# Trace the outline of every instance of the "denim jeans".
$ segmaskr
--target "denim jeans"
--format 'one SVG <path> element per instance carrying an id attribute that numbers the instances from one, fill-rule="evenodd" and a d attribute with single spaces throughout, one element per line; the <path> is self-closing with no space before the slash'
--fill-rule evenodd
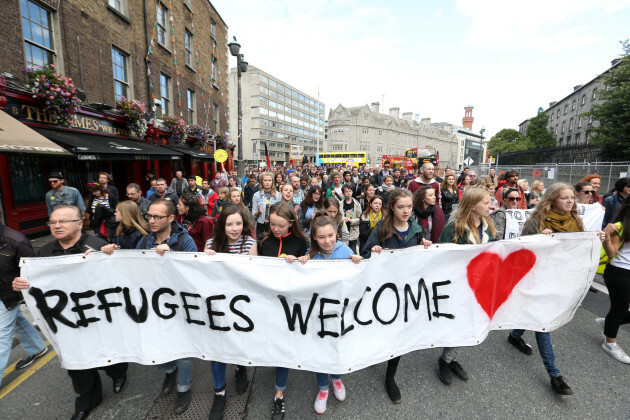
<path id="1" fill-rule="evenodd" d="M 560 372 L 555 364 L 555 358 L 552 345 L 550 338 L 550 334 L 547 332 L 535 332 L 535 335 L 539 351 L 545 367 L 550 377 L 556 377 L 560 376 Z M 511 333 L 513 337 L 520 338 L 524 334 L 525 330 L 518 330 L 514 329 Z"/>
<path id="2" fill-rule="evenodd" d="M 23 316 L 19 306 L 8 311 L 3 303 L 0 299 L 0 374 L 3 372 L 9 359 L 12 347 L 14 333 L 18 339 L 22 346 L 25 353 L 29 356 L 39 353 L 45 348 L 45 344 L 36 328 Z"/>
<path id="3" fill-rule="evenodd" d="M 282 391 L 286 390 L 287 386 L 288 377 L 289 369 L 287 368 L 280 367 L 276 367 L 276 372 L 275 387 L 277 391 Z"/>
<path id="4" fill-rule="evenodd" d="M 319 388 L 322 391 L 327 391 L 329 388 L 329 378 L 329 374 L 323 373 L 316 373 L 317 380 Z M 333 380 L 339 380 L 341 377 L 341 375 L 335 374 L 331 374 L 330 376 L 331 376 Z"/>
<path id="5" fill-rule="evenodd" d="M 158 366 L 158 369 L 166 371 L 166 373 L 172 373 L 177 367 L 177 392 L 186 392 L 190 390 L 193 374 L 193 358 L 184 358 L 162 364 Z"/>
<path id="6" fill-rule="evenodd" d="M 226 385 L 226 364 L 221 362 L 211 361 L 211 368 L 212 378 L 214 386 L 214 392 L 220 392 L 224 390 Z"/>

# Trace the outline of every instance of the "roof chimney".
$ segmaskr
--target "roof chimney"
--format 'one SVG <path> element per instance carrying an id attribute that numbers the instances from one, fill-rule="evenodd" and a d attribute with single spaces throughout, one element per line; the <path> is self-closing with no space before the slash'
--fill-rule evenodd
<path id="1" fill-rule="evenodd" d="M 420 119 L 420 114 L 414 114 L 414 120 L 419 121 Z"/>
<path id="2" fill-rule="evenodd" d="M 473 105 L 469 105 L 464 107 L 465 111 L 465 114 L 463 120 L 462 118 L 462 123 L 463 127 L 472 130 L 472 126 L 474 121 L 474 117 L 472 115 Z"/>
<path id="3" fill-rule="evenodd" d="M 402 118 L 407 121 L 412 121 L 413 112 L 406 112 L 402 114 Z"/>
<path id="4" fill-rule="evenodd" d="M 399 107 L 395 107 L 393 108 L 389 108 L 389 115 L 392 117 L 399 118 L 399 113 L 400 109 Z"/>
<path id="5" fill-rule="evenodd" d="M 621 62 L 623 58 L 619 57 L 611 61 L 611 67 L 616 65 L 620 62 Z"/>
<path id="6" fill-rule="evenodd" d="M 378 102 L 372 102 L 370 107 L 372 111 L 372 112 L 377 113 L 381 112 L 380 111 L 380 103 Z"/>
<path id="7" fill-rule="evenodd" d="M 583 85 L 581 84 L 579 85 L 574 86 L 574 92 L 581 88 Z"/>
<path id="8" fill-rule="evenodd" d="M 421 120 L 421 124 L 424 125 L 430 125 L 431 123 L 431 118 L 422 118 Z"/>
<path id="9" fill-rule="evenodd" d="M 549 103 L 549 107 L 551 108 L 552 107 L 559 102 L 556 101 L 553 101 Z"/>

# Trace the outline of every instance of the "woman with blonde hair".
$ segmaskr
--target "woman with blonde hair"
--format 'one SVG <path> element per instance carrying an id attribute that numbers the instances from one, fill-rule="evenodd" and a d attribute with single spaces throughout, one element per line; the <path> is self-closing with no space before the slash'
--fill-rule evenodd
<path id="1" fill-rule="evenodd" d="M 136 249 L 136 246 L 143 236 L 147 235 L 150 230 L 148 224 L 141 215 L 138 205 L 130 200 L 121 202 L 117 206 L 114 214 L 117 222 L 119 223 L 115 231 L 115 235 L 112 239 L 112 243 L 101 248 L 101 251 L 110 254 L 116 249 Z"/>
<path id="2" fill-rule="evenodd" d="M 269 209 L 276 203 L 281 201 L 281 194 L 276 190 L 274 178 L 274 173 L 267 171 L 260 174 L 260 190 L 255 193 L 252 199 L 252 210 L 253 214 L 256 219 L 256 236 L 260 238 L 269 231 Z"/>
<path id="3" fill-rule="evenodd" d="M 563 183 L 556 183 L 549 187 L 523 227 L 521 236 L 541 233 L 548 234 L 559 232 L 581 232 L 585 230 L 581 219 L 578 215 L 574 191 L 572 187 Z M 549 333 L 536 331 L 535 335 L 541 357 L 551 380 L 551 386 L 553 391 L 561 395 L 572 395 L 573 391 L 565 381 L 555 364 L 555 357 Z M 508 337 L 508 342 L 513 345 L 524 354 L 532 355 L 532 349 L 522 338 L 525 330 L 513 330 Z M 605 234 L 599 231 L 600 240 L 605 240 Z"/>
<path id="4" fill-rule="evenodd" d="M 532 193 L 539 202 L 542 198 L 544 191 L 544 181 L 538 180 L 537 180 L 533 182 L 531 189 Z"/>

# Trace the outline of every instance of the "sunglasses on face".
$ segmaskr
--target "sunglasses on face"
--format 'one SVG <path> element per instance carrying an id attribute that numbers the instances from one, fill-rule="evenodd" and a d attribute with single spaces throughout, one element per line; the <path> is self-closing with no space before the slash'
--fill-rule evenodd
<path id="1" fill-rule="evenodd" d="M 507 197 L 508 200 L 513 201 L 520 201 L 521 199 L 521 197 Z"/>
<path id="2" fill-rule="evenodd" d="M 593 190 L 584 190 L 580 192 L 583 192 L 581 193 L 588 194 L 594 194 L 595 191 Z"/>
<path id="3" fill-rule="evenodd" d="M 60 180 L 49 180 L 49 183 L 54 184 L 56 184 L 60 182 Z"/>

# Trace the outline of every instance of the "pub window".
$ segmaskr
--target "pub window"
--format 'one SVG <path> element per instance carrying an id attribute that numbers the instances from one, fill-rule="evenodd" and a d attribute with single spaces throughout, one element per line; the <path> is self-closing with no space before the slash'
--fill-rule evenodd
<path id="1" fill-rule="evenodd" d="M 42 67 L 49 64 L 54 64 L 54 57 L 55 53 L 53 41 L 54 38 L 51 12 L 30 0 L 21 0 L 21 10 L 26 62 L 26 67 Z"/>
<path id="2" fill-rule="evenodd" d="M 161 106 L 162 117 L 163 116 L 171 114 L 172 109 L 171 108 L 171 78 L 161 72 L 160 77 L 160 84 Z"/>
<path id="3" fill-rule="evenodd" d="M 188 124 L 196 124 L 196 107 L 195 92 L 189 89 L 187 91 L 188 114 Z"/>
<path id="4" fill-rule="evenodd" d="M 168 19 L 167 15 L 168 11 L 167 7 L 160 1 L 157 8 L 157 23 L 156 21 L 157 29 L 157 37 L 158 43 L 164 46 L 168 48 L 169 40 L 166 27 Z"/>
<path id="5" fill-rule="evenodd" d="M 185 32 L 185 59 L 186 65 L 192 68 L 193 66 L 193 44 L 194 46 L 193 36 L 187 29 Z"/>
<path id="6" fill-rule="evenodd" d="M 128 60 L 128 56 L 124 53 L 116 48 L 112 48 L 113 77 L 114 81 L 114 89 L 115 99 L 116 103 L 122 96 L 129 98 L 129 86 L 127 66 Z"/>
<path id="7" fill-rule="evenodd" d="M 219 105 L 213 103 L 213 124 L 214 132 L 215 134 L 220 132 L 219 110 Z"/>
<path id="8" fill-rule="evenodd" d="M 217 33 L 216 26 L 216 22 L 212 19 L 211 18 L 210 25 L 210 34 L 213 39 L 216 40 L 217 36 L 216 31 Z"/>
<path id="9" fill-rule="evenodd" d="M 108 5 L 122 15 L 127 16 L 128 0 L 108 0 Z"/>

